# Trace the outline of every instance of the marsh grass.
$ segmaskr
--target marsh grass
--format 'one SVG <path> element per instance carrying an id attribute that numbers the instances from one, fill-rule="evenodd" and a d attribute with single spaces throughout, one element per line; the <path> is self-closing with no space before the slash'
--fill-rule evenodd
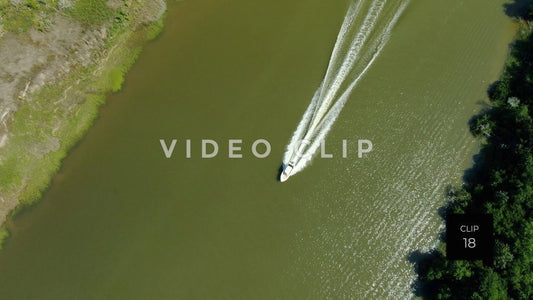
<path id="1" fill-rule="evenodd" d="M 107 0 L 80 0 L 75 2 L 73 9 L 70 10 L 70 14 L 77 20 L 87 25 L 100 25 L 105 22 L 111 20 L 114 16 L 115 12 L 107 4 Z"/>
<path id="2" fill-rule="evenodd" d="M 5 241 L 10 235 L 9 231 L 5 228 L 4 227 L 0 228 L 0 250 L 4 249 L 3 248 L 3 244 Z"/>
<path id="3" fill-rule="evenodd" d="M 32 28 L 36 28 L 42 30 L 46 29 L 45 28 L 44 24 L 48 24 L 47 17 L 51 12 L 55 10 L 56 5 L 54 0 L 24 1 L 16 5 L 12 4 L 9 0 L 0 0 L 0 11 L 1 21 L 4 31 L 19 32 L 24 32 Z"/>
<path id="4" fill-rule="evenodd" d="M 0 0 L 0 22 L 3 26 L 3 30 L 9 32 L 25 32 L 33 28 L 44 32 L 52 22 L 51 15 L 56 12 L 60 12 L 67 15 L 89 27 L 102 25 L 106 22 L 113 22 L 113 27 L 120 27 L 128 21 L 130 17 L 125 10 L 121 8 L 116 11 L 107 4 L 108 0 L 82 0 L 70 1 L 74 5 L 65 7 L 57 0 L 29 0 L 21 1 L 17 4 L 13 4 L 8 0 Z M 121 7 L 127 7 L 130 1 L 124 0 Z"/>

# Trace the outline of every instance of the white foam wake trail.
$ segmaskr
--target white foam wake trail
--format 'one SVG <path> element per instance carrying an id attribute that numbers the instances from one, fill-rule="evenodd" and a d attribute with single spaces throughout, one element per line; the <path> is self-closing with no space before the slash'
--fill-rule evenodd
<path id="1" fill-rule="evenodd" d="M 401 7 L 387 27 L 385 33 L 379 41 L 379 46 L 368 63 L 363 70 L 344 92 L 325 117 L 321 126 L 313 141 L 298 161 L 292 173 L 295 174 L 305 168 L 311 160 L 313 155 L 318 149 L 321 143 L 325 138 L 342 110 L 352 91 L 377 58 L 385 46 L 390 36 L 390 32 L 408 3 L 404 3 Z"/>
<path id="2" fill-rule="evenodd" d="M 294 174 L 304 169 L 308 164 L 311 160 L 313 155 L 317 150 L 321 143 L 329 132 L 333 124 L 336 120 L 345 104 L 351 92 L 355 86 L 362 77 L 367 71 L 379 54 L 383 48 L 384 44 L 383 44 L 374 55 L 369 64 L 365 68 L 361 74 L 351 83 L 349 87 L 342 95 L 325 117 L 324 121 L 320 127 L 318 132 L 314 138 L 311 144 L 303 154 L 296 165 L 292 173 Z"/>
<path id="3" fill-rule="evenodd" d="M 350 5 L 338 35 L 335 44 L 326 72 L 322 86 L 329 87 L 332 77 L 332 72 L 335 72 L 333 67 L 337 61 L 342 49 L 342 45 L 346 44 L 346 41 L 350 32 L 350 30 L 353 26 L 355 19 L 357 15 L 360 11 L 362 5 L 362 1 L 358 1 L 355 5 Z M 320 95 L 322 98 L 322 89 Z"/>
<path id="4" fill-rule="evenodd" d="M 291 139 L 284 156 L 284 163 L 292 162 L 294 166 L 292 174 L 299 172 L 307 166 L 329 132 L 354 88 L 380 54 L 388 40 L 392 29 L 408 4 L 409 0 L 400 3 L 393 16 L 387 23 L 383 30 L 378 30 L 377 36 L 369 41 L 370 45 L 365 48 L 370 52 L 363 52 L 364 48 L 378 21 L 380 15 L 386 3 L 386 0 L 372 2 L 367 14 L 339 68 L 335 67 L 341 50 L 346 41 L 349 32 L 362 5 L 362 1 L 352 3 L 338 35 L 337 39 L 324 80 L 316 91 L 298 126 Z M 353 72 L 353 68 L 362 70 L 352 74 L 355 78 L 337 100 L 336 96 L 349 74 Z M 308 142 L 304 148 L 301 143 L 302 139 Z M 335 73 L 334 77 L 330 79 L 331 73 Z M 303 151 L 297 153 L 296 147 Z"/>
<path id="5" fill-rule="evenodd" d="M 295 150 L 293 146 L 297 144 L 298 141 L 302 140 L 305 130 L 309 123 L 311 119 L 314 110 L 318 102 L 321 89 L 322 89 L 323 83 L 322 83 L 315 93 L 310 104 L 307 108 L 295 132 L 292 137 L 290 142 L 287 147 L 283 160 L 287 164 L 293 155 Z"/>
<path id="6" fill-rule="evenodd" d="M 362 1 L 358 1 L 355 5 L 351 4 L 345 17 L 336 41 L 328 66 L 325 77 L 320 86 L 316 91 L 298 126 L 289 143 L 283 159 L 284 163 L 288 163 L 293 155 L 296 149 L 298 141 L 303 140 L 305 134 L 309 133 L 309 124 L 313 118 L 314 119 L 319 108 L 317 103 L 322 96 L 323 90 L 325 86 L 328 86 L 331 80 L 331 73 L 334 69 L 330 67 L 334 65 L 341 51 L 342 47 L 346 42 L 349 32 L 362 5 Z"/>
<path id="7" fill-rule="evenodd" d="M 310 127 L 310 131 L 314 130 L 329 109 L 331 104 L 342 84 L 354 66 L 361 52 L 361 50 L 375 26 L 378 18 L 387 0 L 380 1 L 373 1 L 368 13 L 365 17 L 363 23 L 351 44 L 350 49 L 336 75 L 332 84 L 331 88 L 328 88 L 323 98 L 322 104 L 314 117 Z"/>

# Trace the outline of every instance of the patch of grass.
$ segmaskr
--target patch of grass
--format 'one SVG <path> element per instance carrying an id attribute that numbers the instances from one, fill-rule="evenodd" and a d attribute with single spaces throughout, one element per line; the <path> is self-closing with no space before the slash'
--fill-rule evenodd
<path id="1" fill-rule="evenodd" d="M 35 28 L 42 31 L 45 30 L 50 21 L 48 19 L 49 14 L 54 11 L 57 4 L 55 0 L 33 0 L 21 1 L 19 4 L 15 5 L 9 2 L 9 0 L 0 0 L 0 14 L 5 31 L 18 32 L 24 32 L 32 28 Z"/>
<path id="2" fill-rule="evenodd" d="M 135 62 L 142 50 L 141 46 L 125 51 L 119 51 L 120 53 L 121 64 L 110 69 L 104 71 L 104 78 L 107 71 L 107 78 L 110 78 L 107 81 L 103 80 L 97 85 L 96 85 L 99 90 L 106 91 L 117 92 L 121 90 L 123 84 L 125 79 L 125 75 L 130 68 Z"/>
<path id="3" fill-rule="evenodd" d="M 110 72 L 109 76 L 110 78 L 111 90 L 112 92 L 116 92 L 120 90 L 124 81 L 124 76 L 123 71 L 117 68 L 113 68 Z"/>
<path id="4" fill-rule="evenodd" d="M 148 27 L 146 37 L 149 40 L 153 40 L 158 36 L 160 35 L 163 30 L 164 25 L 163 21 L 165 17 L 164 15 L 163 17 L 158 20 L 155 22 L 151 23 Z"/>
<path id="5" fill-rule="evenodd" d="M 9 187 L 21 181 L 22 177 L 21 175 L 21 171 L 18 160 L 16 156 L 12 155 L 11 157 L 5 158 L 0 166 L 0 186 L 5 187 Z"/>
<path id="6" fill-rule="evenodd" d="M 107 5 L 107 0 L 78 0 L 75 4 L 70 13 L 75 19 L 87 25 L 100 25 L 105 22 L 110 20 L 114 17 L 115 13 L 112 8 Z"/>
<path id="7" fill-rule="evenodd" d="M 1 227 L 3 228 L 0 228 L 0 250 L 4 249 L 3 248 L 3 244 L 5 241 L 10 235 L 9 231 L 5 228 Z"/>
<path id="8" fill-rule="evenodd" d="M 2 9 L 2 17 L 5 31 L 24 32 L 38 24 L 38 17 L 35 11 L 26 7 L 19 8 L 15 7 L 6 7 Z"/>
<path id="9" fill-rule="evenodd" d="M 125 8 L 128 6 L 124 6 L 117 11 L 113 20 L 113 23 L 110 29 L 113 33 L 123 28 L 128 24 L 131 19 L 131 17 L 127 9 Z"/>

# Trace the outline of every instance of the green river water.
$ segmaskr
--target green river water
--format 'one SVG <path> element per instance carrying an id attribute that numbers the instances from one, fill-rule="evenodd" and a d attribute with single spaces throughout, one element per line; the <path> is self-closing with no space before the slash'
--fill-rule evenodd
<path id="1" fill-rule="evenodd" d="M 0 299 L 394 299 L 410 297 L 414 270 L 407 258 L 412 251 L 429 249 L 435 244 L 441 223 L 436 211 L 444 202 L 445 185 L 459 182 L 480 147 L 468 131 L 467 121 L 484 106 L 488 84 L 497 79 L 516 28 L 504 12 L 502 1 L 470 0 L 436 1 L 412 0 L 394 28 L 388 44 L 352 94 L 327 139 L 327 149 L 335 155 L 332 159 L 315 159 L 311 166 L 282 184 L 276 180 L 285 147 L 323 76 L 338 32 L 350 2 L 307 0 L 286 1 L 212 0 L 190 0 L 170 5 L 163 34 L 148 45 L 127 77 L 122 92 L 110 96 L 93 128 L 71 153 L 41 201 L 8 223 L 12 235 L 0 253 Z M 212 159 L 199 159 L 201 139 L 214 139 L 220 143 L 220 154 Z M 266 138 L 272 146 L 270 157 L 255 159 L 250 149 L 253 140 Z M 226 142 L 231 138 L 243 139 L 243 159 L 228 159 Z M 356 140 L 371 139 L 375 150 L 361 159 L 356 158 Z M 158 139 L 179 139 L 173 157 L 166 160 Z M 185 139 L 192 140 L 192 159 L 185 158 Z M 343 138 L 348 140 L 348 158 L 341 158 Z"/>

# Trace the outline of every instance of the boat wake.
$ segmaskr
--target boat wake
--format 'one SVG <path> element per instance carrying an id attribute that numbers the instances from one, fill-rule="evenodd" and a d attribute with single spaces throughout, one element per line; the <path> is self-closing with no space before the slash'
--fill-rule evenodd
<path id="1" fill-rule="evenodd" d="M 374 62 L 381 52 L 388 40 L 392 29 L 410 0 L 360 0 L 352 2 L 349 8 L 336 40 L 325 76 L 315 93 L 287 147 L 283 159 L 283 172 L 280 178 L 283 182 L 290 176 L 302 171 L 309 163 L 319 147 L 324 140 L 356 85 Z M 286 166 L 290 166 L 290 171 L 286 172 Z"/>

